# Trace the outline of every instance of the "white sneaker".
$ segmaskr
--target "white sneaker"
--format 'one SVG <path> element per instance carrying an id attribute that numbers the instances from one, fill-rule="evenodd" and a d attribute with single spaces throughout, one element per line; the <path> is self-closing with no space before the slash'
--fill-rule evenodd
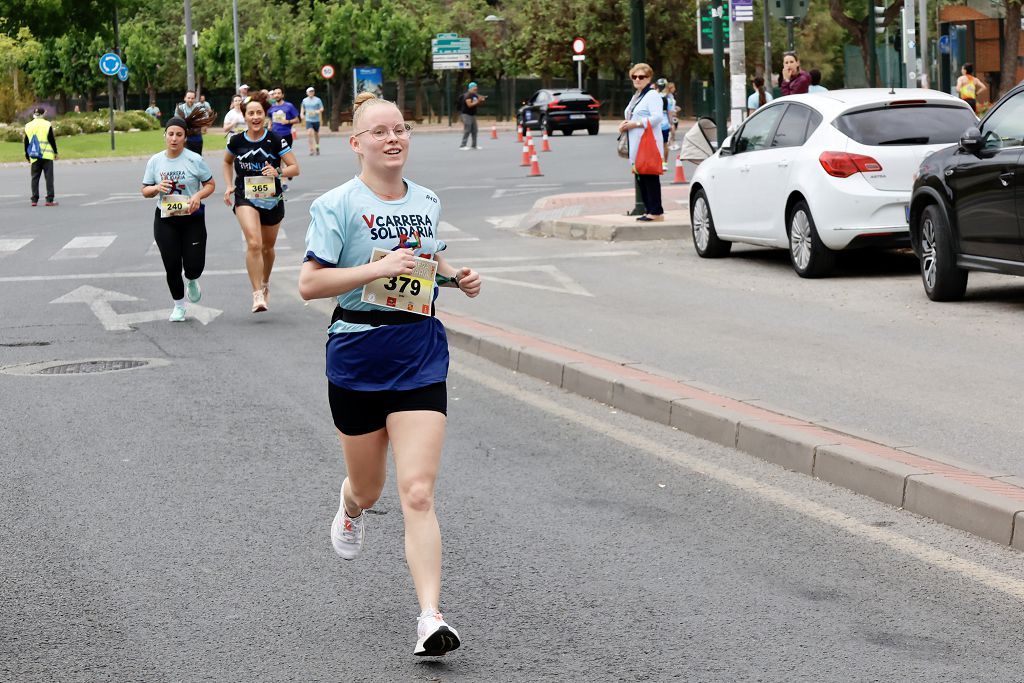
<path id="1" fill-rule="evenodd" d="M 475 146 L 471 149 L 477 150 L 481 150 L 484 148 L 481 146 Z"/>
<path id="2" fill-rule="evenodd" d="M 171 322 L 184 322 L 186 315 L 186 309 L 184 305 L 175 304 L 170 315 L 168 319 Z"/>
<path id="3" fill-rule="evenodd" d="M 463 145 L 464 146 L 460 146 L 459 150 L 462 151 L 469 150 L 470 148 L 470 147 Z"/>
<path id="4" fill-rule="evenodd" d="M 364 535 L 364 526 L 365 514 L 361 514 L 355 518 L 351 518 L 345 510 L 343 496 L 342 501 L 332 523 L 331 532 L 332 545 L 336 553 L 344 559 L 349 560 L 355 559 L 361 551 Z"/>
<path id="5" fill-rule="evenodd" d="M 436 610 L 429 608 L 418 617 L 418 639 L 414 651 L 415 656 L 441 656 L 459 647 L 461 642 L 457 631 L 446 623 L 441 613 Z"/>

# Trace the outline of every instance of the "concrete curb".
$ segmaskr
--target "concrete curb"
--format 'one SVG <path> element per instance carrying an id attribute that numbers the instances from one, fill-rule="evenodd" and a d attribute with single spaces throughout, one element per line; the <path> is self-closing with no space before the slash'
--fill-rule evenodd
<path id="1" fill-rule="evenodd" d="M 548 220 L 542 220 L 529 230 L 529 234 L 573 240 L 588 240 L 621 241 L 667 239 L 677 240 L 686 236 L 690 229 L 690 222 L 683 211 L 667 211 L 665 221 L 647 223 L 637 222 L 634 217 L 615 215 L 578 216 L 571 218 Z"/>
<path id="2" fill-rule="evenodd" d="M 684 380 L 671 379 L 627 359 L 613 359 L 575 350 L 553 341 L 454 314 L 440 313 L 452 345 L 507 367 L 616 408 L 809 475 L 999 543 L 1024 551 L 1024 526 L 1018 527 L 1016 521 L 1024 522 L 1024 479 L 1001 473 L 990 472 L 909 446 L 885 443 L 880 437 L 865 437 L 729 396 L 723 391 Z"/>

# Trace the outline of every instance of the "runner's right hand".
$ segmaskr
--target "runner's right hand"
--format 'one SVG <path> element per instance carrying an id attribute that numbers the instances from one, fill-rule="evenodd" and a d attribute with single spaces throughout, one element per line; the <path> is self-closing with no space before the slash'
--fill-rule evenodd
<path id="1" fill-rule="evenodd" d="M 391 252 L 381 259 L 376 262 L 380 272 L 379 277 L 393 277 L 399 275 L 412 273 L 415 267 L 415 258 L 411 249 L 403 248 Z"/>

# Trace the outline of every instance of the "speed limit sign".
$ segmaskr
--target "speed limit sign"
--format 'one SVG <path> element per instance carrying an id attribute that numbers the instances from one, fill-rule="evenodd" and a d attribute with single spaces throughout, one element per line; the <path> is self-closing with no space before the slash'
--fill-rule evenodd
<path id="1" fill-rule="evenodd" d="M 335 72 L 335 68 L 330 64 L 326 64 L 322 66 L 320 71 L 321 75 L 324 79 L 330 79 L 334 76 Z"/>

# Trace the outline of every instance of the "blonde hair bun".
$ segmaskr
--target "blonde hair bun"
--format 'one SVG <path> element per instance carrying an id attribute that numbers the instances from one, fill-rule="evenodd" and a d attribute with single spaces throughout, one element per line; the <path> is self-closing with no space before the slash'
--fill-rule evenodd
<path id="1" fill-rule="evenodd" d="M 357 110 L 363 104 L 368 101 L 378 99 L 374 93 L 368 92 L 363 92 L 358 94 L 354 101 L 353 107 L 353 111 Z"/>

